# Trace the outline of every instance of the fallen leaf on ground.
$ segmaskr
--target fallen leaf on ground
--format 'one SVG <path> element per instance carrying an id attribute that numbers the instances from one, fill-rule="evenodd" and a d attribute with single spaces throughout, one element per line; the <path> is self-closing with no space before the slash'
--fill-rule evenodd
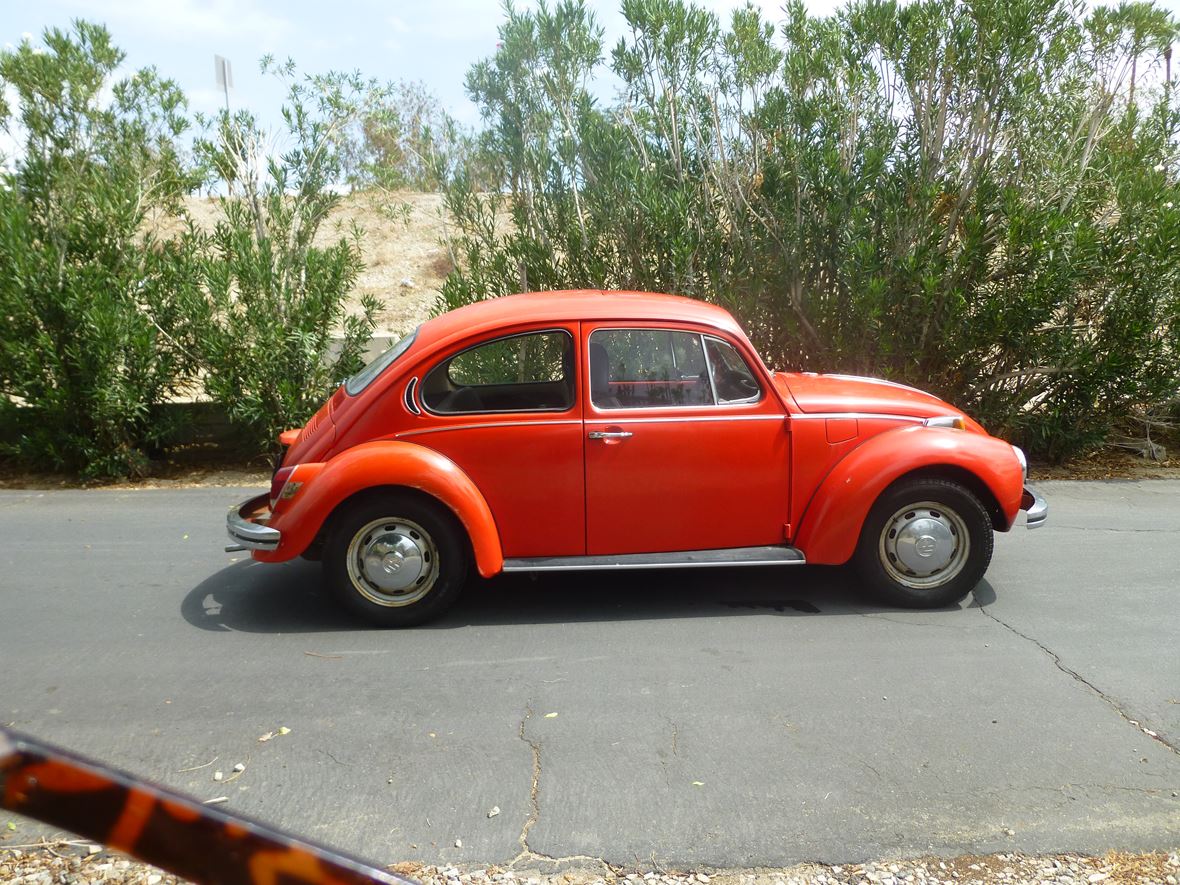
<path id="1" fill-rule="evenodd" d="M 556 712 L 551 712 L 546 714 L 545 714 L 544 718 L 549 719 L 556 718 L 559 714 Z"/>

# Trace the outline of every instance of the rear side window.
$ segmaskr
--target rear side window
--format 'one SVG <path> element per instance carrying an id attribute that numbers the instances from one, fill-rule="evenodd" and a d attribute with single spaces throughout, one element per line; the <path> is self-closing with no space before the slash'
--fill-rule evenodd
<path id="1" fill-rule="evenodd" d="M 549 330 L 497 339 L 465 350 L 436 365 L 425 377 L 422 386 L 422 401 L 430 411 L 443 414 L 530 411 L 564 411 L 574 404 L 573 339 L 565 330 Z"/>

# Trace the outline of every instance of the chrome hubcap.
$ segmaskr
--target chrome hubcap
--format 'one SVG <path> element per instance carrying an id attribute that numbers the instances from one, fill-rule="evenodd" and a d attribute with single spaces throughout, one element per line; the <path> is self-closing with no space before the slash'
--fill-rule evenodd
<path id="1" fill-rule="evenodd" d="M 880 560 L 888 575 L 900 584 L 916 589 L 932 589 L 945 585 L 961 572 L 968 558 L 970 542 L 965 523 L 957 513 L 944 505 L 933 502 L 923 502 L 900 509 L 887 521 L 882 533 L 879 546 Z"/>
<path id="2" fill-rule="evenodd" d="M 419 601 L 430 591 L 438 576 L 438 553 L 431 536 L 418 524 L 409 520 L 392 518 L 372 521 L 354 535 L 347 552 L 348 572 L 354 586 L 366 599 L 379 605 L 391 607 L 405 606 Z"/>

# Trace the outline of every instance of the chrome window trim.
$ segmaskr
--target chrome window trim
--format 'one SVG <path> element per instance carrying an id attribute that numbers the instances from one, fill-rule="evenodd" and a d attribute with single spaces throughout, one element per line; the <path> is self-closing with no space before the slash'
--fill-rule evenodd
<path id="1" fill-rule="evenodd" d="M 421 415 L 422 413 L 414 398 L 414 394 L 418 383 L 418 377 L 414 375 L 407 384 L 404 393 L 404 402 L 408 410 L 415 415 Z"/>
<path id="2" fill-rule="evenodd" d="M 589 416 L 583 420 L 587 425 L 595 423 L 606 424 L 659 423 L 685 423 L 703 421 L 784 421 L 787 416 L 783 414 L 759 414 L 751 415 L 723 414 L 722 415 L 672 416 L 639 417 L 622 419 L 614 416 L 597 418 Z M 610 410 L 616 413 L 620 411 L 635 411 L 633 410 Z"/>
<path id="3" fill-rule="evenodd" d="M 569 406 L 562 408 L 514 409 L 487 409 L 471 411 L 437 412 L 430 407 L 423 395 L 422 402 L 423 409 L 431 415 L 441 417 L 456 415 L 534 414 L 539 413 L 550 413 L 559 414 L 572 411 L 577 405 L 577 380 L 575 367 L 575 375 L 572 386 L 573 398 Z M 575 337 L 568 329 L 557 327 L 528 330 L 503 336 L 489 338 L 462 349 L 440 360 L 423 373 L 423 380 L 444 364 L 467 352 L 492 343 L 530 335 L 561 333 L 566 335 L 572 347 L 576 347 Z M 502 385 L 464 385 L 471 388 L 494 387 Z M 447 379 L 450 383 L 454 383 L 450 377 L 448 365 Z M 556 382 L 526 382 L 530 384 L 554 383 Z"/>
<path id="4" fill-rule="evenodd" d="M 709 356 L 706 344 L 706 337 L 703 333 L 699 335 L 701 341 L 702 353 L 705 363 L 706 373 L 708 378 L 712 400 L 711 406 L 715 407 L 721 403 L 717 394 L 716 386 L 712 368 L 712 362 Z M 732 404 L 732 402 L 728 402 L 725 404 Z"/>
<path id="5" fill-rule="evenodd" d="M 924 419 L 914 416 L 864 412 L 827 412 L 823 413 L 791 413 L 789 417 L 793 420 L 821 420 L 846 418 L 857 419 L 892 420 L 910 422 L 919 425 L 924 424 Z"/>
<path id="6" fill-rule="evenodd" d="M 765 390 L 762 384 L 758 381 L 757 374 L 751 370 L 750 373 L 759 387 L 759 392 L 756 398 L 718 402 L 711 366 L 704 339 L 711 338 L 732 347 L 749 370 L 750 366 L 738 350 L 729 342 L 722 338 L 695 330 L 672 328 L 659 326 L 637 327 L 625 326 L 599 326 L 593 329 L 587 337 L 586 362 L 586 378 L 590 379 L 589 356 L 589 344 L 595 334 L 601 331 L 634 331 L 677 332 L 689 335 L 695 335 L 701 339 L 702 355 L 705 361 L 713 402 L 708 404 L 668 405 L 651 405 L 613 408 L 596 405 L 591 390 L 588 396 L 588 403 L 593 411 L 613 415 L 627 414 L 647 409 L 680 410 L 705 408 L 710 409 L 738 407 L 761 403 L 765 396 Z M 782 415 L 776 415 L 775 418 L 781 419 Z"/>
<path id="7" fill-rule="evenodd" d="M 402 432 L 394 434 L 393 438 L 398 439 L 415 436 L 450 431 L 505 427 L 528 426 L 581 425 L 582 421 L 578 419 L 561 419 L 559 420 L 512 421 L 493 421 L 477 423 L 457 424 L 451 424 L 427 428 L 421 428 Z"/>

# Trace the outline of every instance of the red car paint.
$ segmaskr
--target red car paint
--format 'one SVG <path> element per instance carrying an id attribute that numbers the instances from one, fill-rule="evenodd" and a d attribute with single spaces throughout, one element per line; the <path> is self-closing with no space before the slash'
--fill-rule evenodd
<path id="1" fill-rule="evenodd" d="M 960 479 L 971 486 L 1001 532 L 1011 527 L 1022 504 L 1023 470 L 1015 451 L 954 407 L 926 393 L 895 383 L 836 375 L 770 372 L 736 321 L 723 308 L 682 297 L 629 292 L 578 291 L 510 296 L 481 302 L 424 322 L 409 349 L 356 396 L 341 386 L 301 431 L 284 433 L 284 466 L 294 469 L 272 512 L 263 505 L 244 515 L 282 532 L 276 549 L 251 551 L 258 561 L 278 562 L 301 555 L 314 543 L 334 511 L 355 494 L 376 487 L 408 487 L 432 496 L 454 511 L 470 538 L 478 571 L 486 577 L 499 573 L 505 558 L 666 552 L 792 543 L 814 564 L 847 562 L 872 503 L 891 483 L 918 470 Z M 688 331 L 726 343 L 744 360 L 758 385 L 757 400 L 732 404 L 599 408 L 590 400 L 589 337 L 597 330 Z M 568 333 L 573 344 L 574 402 L 564 410 L 439 414 L 425 407 L 419 384 L 435 366 L 469 347 L 503 337 L 539 330 Z M 925 425 L 930 418 L 960 419 L 962 429 Z M 590 439 L 595 432 L 632 434 L 625 438 Z"/>

